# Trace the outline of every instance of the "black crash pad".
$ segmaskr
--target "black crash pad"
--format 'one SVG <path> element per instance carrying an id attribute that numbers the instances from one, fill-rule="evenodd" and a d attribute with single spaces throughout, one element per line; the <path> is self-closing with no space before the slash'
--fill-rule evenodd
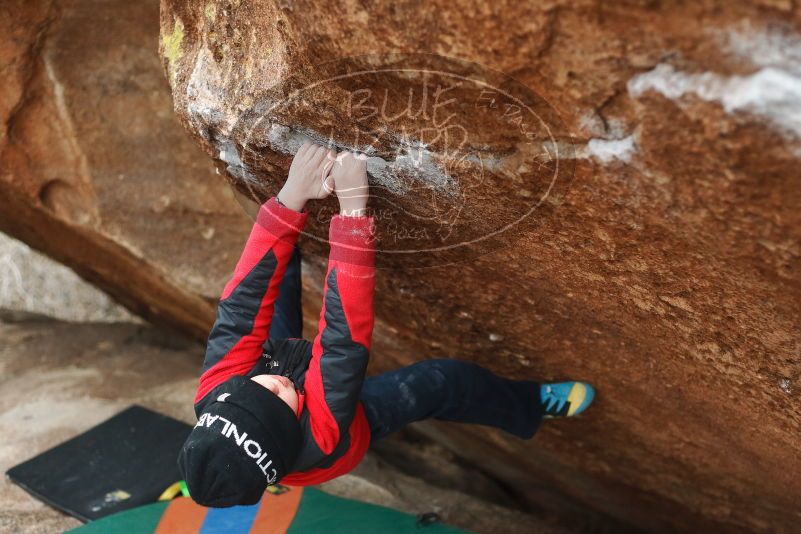
<path id="1" fill-rule="evenodd" d="M 174 419 L 139 406 L 133 406 L 85 432 L 33 458 L 10 469 L 6 474 L 13 482 L 43 501 L 83 521 L 93 520 L 124 510 L 154 502 L 167 487 L 181 479 L 176 463 L 179 450 L 191 430 L 191 426 Z"/>

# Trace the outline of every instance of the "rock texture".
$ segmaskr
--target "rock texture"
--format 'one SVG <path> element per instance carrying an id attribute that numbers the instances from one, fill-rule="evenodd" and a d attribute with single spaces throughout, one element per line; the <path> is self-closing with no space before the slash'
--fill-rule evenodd
<path id="1" fill-rule="evenodd" d="M 77 276 L 72 270 L 33 250 L 26 245 L 5 235 L 0 233 L 0 310 L 43 315 L 67 321 L 122 322 L 136 322 L 137 318 L 133 316 L 124 308 L 117 304 L 104 293 Z"/>
<path id="2" fill-rule="evenodd" d="M 4 75 L 0 95 L 0 229 L 63 262 L 153 324 L 172 327 L 203 340 L 213 319 L 215 301 L 248 231 L 250 223 L 233 200 L 229 188 L 215 176 L 214 167 L 182 131 L 171 110 L 168 87 L 161 72 L 158 54 L 158 5 L 155 1 L 102 3 L 79 1 L 40 2 L 8 1 L 0 6 L 0 66 Z"/>
<path id="3" fill-rule="evenodd" d="M 548 423 L 533 444 L 474 428 L 427 424 L 423 430 L 514 489 L 527 506 L 575 518 L 579 526 L 629 525 L 647 530 L 792 531 L 798 525 L 801 340 L 799 137 L 799 12 L 791 1 L 662 3 L 658 2 L 341 2 L 162 0 L 160 49 L 179 118 L 242 194 L 259 201 L 277 189 L 296 145 L 307 137 L 369 152 L 382 250 L 377 305 L 381 328 L 373 358 L 383 367 L 435 356 L 467 358 L 510 376 L 545 379 L 578 378 L 593 381 L 601 392 L 596 406 L 583 420 Z M 323 234 L 331 203 L 315 209 L 306 249 L 324 254 Z M 436 116 L 434 94 L 439 87 L 443 115 Z"/>

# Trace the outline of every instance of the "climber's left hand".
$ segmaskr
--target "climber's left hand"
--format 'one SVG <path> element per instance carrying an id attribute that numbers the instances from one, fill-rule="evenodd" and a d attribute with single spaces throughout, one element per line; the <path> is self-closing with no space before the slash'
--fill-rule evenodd
<path id="1" fill-rule="evenodd" d="M 333 190 L 333 182 L 329 183 L 329 173 L 336 156 L 336 152 L 321 146 L 308 142 L 303 144 L 296 154 L 291 164 L 287 180 L 278 195 L 278 200 L 287 207 L 296 211 L 302 211 L 307 201 L 313 199 L 321 199 L 327 197 Z"/>

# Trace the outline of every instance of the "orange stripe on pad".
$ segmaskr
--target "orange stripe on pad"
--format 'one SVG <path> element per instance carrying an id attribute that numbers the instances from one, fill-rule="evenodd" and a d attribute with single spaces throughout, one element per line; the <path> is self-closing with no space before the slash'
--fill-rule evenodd
<path id="1" fill-rule="evenodd" d="M 205 519 L 208 509 L 195 503 L 191 498 L 183 497 L 179 497 L 171 501 L 161 518 L 155 530 L 154 534 L 197 534 L 199 531 Z"/>
<path id="2" fill-rule="evenodd" d="M 299 487 L 293 487 L 289 491 L 279 494 L 274 494 L 266 493 L 263 497 L 258 511 L 250 531 L 253 534 L 285 534 L 292 522 L 295 516 L 301 500 L 303 488 Z"/>

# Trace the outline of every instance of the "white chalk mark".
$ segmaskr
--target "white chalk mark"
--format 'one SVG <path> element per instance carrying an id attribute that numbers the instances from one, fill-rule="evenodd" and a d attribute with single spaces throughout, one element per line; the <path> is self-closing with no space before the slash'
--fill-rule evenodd
<path id="1" fill-rule="evenodd" d="M 621 139 L 606 139 L 596 138 L 590 139 L 586 146 L 581 149 L 578 157 L 590 157 L 600 162 L 605 164 L 617 161 L 629 162 L 633 153 L 635 152 L 635 135 L 633 134 Z"/>
<path id="2" fill-rule="evenodd" d="M 651 71 L 637 76 L 628 82 L 628 91 L 636 97 L 649 90 L 654 90 L 671 99 L 678 99 L 687 94 L 692 94 L 706 101 L 718 101 L 727 112 L 747 111 L 763 117 L 785 131 L 801 137 L 801 78 L 789 72 L 771 67 L 764 68 L 749 76 L 724 76 L 709 72 L 697 74 L 681 72 L 666 64 L 660 64 Z"/>
<path id="3" fill-rule="evenodd" d="M 442 169 L 440 164 L 436 161 L 434 155 L 424 144 L 407 141 L 400 141 L 395 158 L 391 160 L 369 155 L 375 151 L 372 147 L 337 147 L 341 150 L 346 150 L 364 155 L 367 159 L 367 171 L 380 185 L 397 194 L 406 194 L 409 190 L 409 181 L 416 181 L 434 189 L 438 192 L 453 195 L 458 191 L 458 185 L 454 179 Z M 293 155 L 306 142 L 329 145 L 329 143 L 321 141 L 322 137 L 313 133 L 302 132 L 278 123 L 272 123 L 267 134 L 267 140 L 273 149 L 285 154 Z"/>
<path id="4" fill-rule="evenodd" d="M 679 71 L 669 64 L 660 64 L 650 71 L 634 77 L 628 83 L 628 92 L 636 98 L 650 89 L 676 101 L 687 95 L 693 95 L 705 101 L 719 102 L 727 113 L 746 112 L 762 117 L 788 135 L 801 137 L 801 38 L 793 34 L 751 30 L 746 28 L 724 32 L 724 49 L 760 68 L 751 74 L 730 76 L 712 72 L 690 73 Z"/>

